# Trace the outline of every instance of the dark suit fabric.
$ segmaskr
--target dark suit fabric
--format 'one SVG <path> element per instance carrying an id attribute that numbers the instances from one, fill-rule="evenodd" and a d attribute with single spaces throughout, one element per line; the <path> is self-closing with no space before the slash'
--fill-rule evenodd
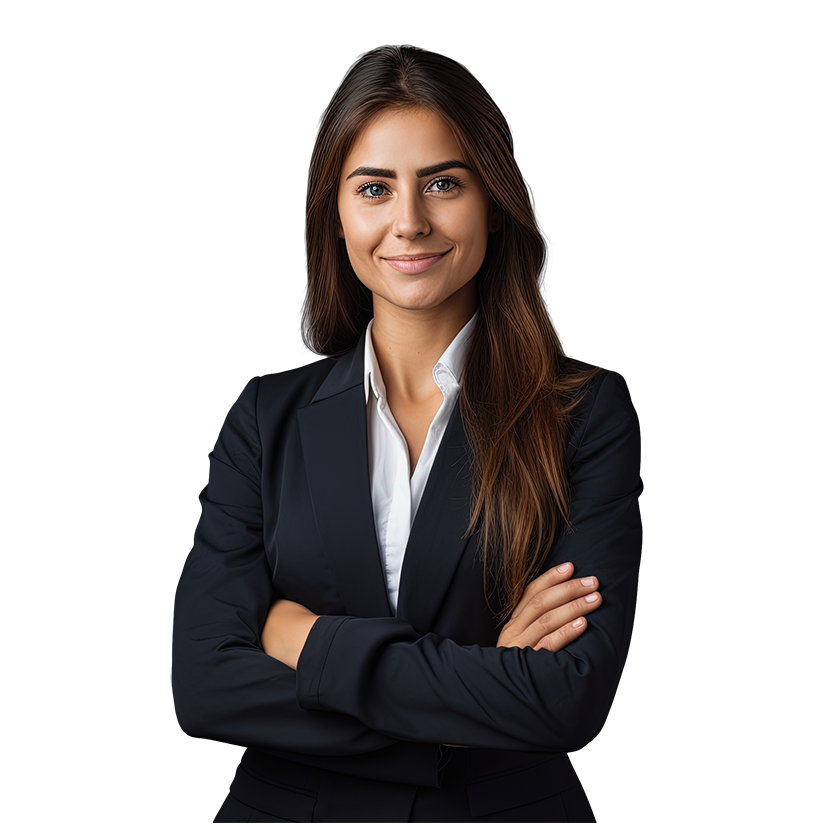
<path id="1" fill-rule="evenodd" d="M 409 538 L 402 567 L 397 614 L 393 617 L 386 592 L 371 505 L 363 379 L 364 334 L 356 346 L 339 356 L 250 380 L 229 412 L 211 454 L 208 484 L 200 494 L 202 513 L 177 589 L 174 607 L 172 686 L 178 722 L 187 734 L 247 747 L 227 801 L 215 821 L 595 820 L 567 755 L 595 739 L 606 721 L 628 653 L 634 617 L 642 539 L 639 422 L 624 378 L 615 371 L 601 371 L 586 389 L 567 448 L 573 530 L 561 530 L 542 569 L 572 560 L 576 576 L 597 575 L 603 600 L 580 637 L 558 652 L 495 646 L 500 629 L 485 602 L 476 532 L 465 538 L 470 506 L 469 450 L 457 403 L 437 454 Z M 282 597 L 297 601 L 321 616 L 311 630 L 295 671 L 264 653 L 259 636 L 272 601 Z"/>

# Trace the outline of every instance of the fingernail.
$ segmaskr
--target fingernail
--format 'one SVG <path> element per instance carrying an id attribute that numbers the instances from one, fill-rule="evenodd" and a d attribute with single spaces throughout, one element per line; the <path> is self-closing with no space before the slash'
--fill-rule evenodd
<path id="1" fill-rule="evenodd" d="M 585 601 L 589 602 L 593 602 L 598 599 L 598 594 L 596 593 L 590 593 L 585 597 Z"/>
<path id="2" fill-rule="evenodd" d="M 569 565 L 570 564 L 566 563 L 561 565 L 557 568 L 558 573 L 563 573 L 567 571 L 569 569 Z"/>
<path id="3" fill-rule="evenodd" d="M 586 586 L 590 586 L 594 584 L 594 578 L 592 577 L 588 577 L 581 579 L 582 585 Z"/>
<path id="4" fill-rule="evenodd" d="M 579 618 L 574 621 L 573 620 L 572 626 L 574 627 L 578 627 L 582 625 L 583 623 L 583 618 Z"/>

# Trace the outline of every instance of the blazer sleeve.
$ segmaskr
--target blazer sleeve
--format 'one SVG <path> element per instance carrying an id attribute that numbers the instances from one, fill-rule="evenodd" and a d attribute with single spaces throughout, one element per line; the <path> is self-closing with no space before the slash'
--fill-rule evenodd
<path id="1" fill-rule="evenodd" d="M 202 512 L 175 594 L 171 683 L 176 714 L 181 728 L 189 735 L 263 750 L 286 750 L 317 755 L 349 755 L 380 749 L 397 741 L 371 729 L 352 716 L 304 709 L 296 701 L 296 671 L 264 652 L 259 636 L 273 600 L 272 571 L 264 550 L 261 487 L 261 445 L 257 426 L 256 401 L 260 378 L 251 379 L 229 412 L 210 457 L 209 481 L 199 496 Z"/>
<path id="2" fill-rule="evenodd" d="M 560 536 L 543 569 L 568 560 L 575 564 L 574 577 L 596 574 L 603 600 L 599 608 L 588 614 L 586 631 L 557 653 L 545 649 L 466 646 L 434 633 L 420 634 L 405 620 L 322 615 L 313 625 L 296 667 L 298 704 L 307 709 L 346 713 L 378 731 L 404 740 L 528 751 L 570 752 L 580 749 L 597 736 L 606 721 L 628 653 L 634 618 L 642 543 L 642 528 L 638 500 L 641 493 L 639 423 L 624 377 L 609 370 L 600 383 L 569 468 L 572 490 L 571 519 L 574 529 Z"/>

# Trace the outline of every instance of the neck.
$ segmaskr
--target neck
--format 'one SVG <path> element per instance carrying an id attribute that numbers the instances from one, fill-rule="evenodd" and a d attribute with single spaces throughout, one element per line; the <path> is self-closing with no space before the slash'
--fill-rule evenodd
<path id="1" fill-rule="evenodd" d="M 371 332 L 373 346 L 388 396 L 406 403 L 424 403 L 440 392 L 432 376 L 434 366 L 456 336 L 471 318 L 477 308 L 477 297 L 473 281 L 469 285 L 473 289 L 463 289 L 438 306 L 430 309 L 410 310 L 397 306 L 373 295 L 374 319 Z"/>

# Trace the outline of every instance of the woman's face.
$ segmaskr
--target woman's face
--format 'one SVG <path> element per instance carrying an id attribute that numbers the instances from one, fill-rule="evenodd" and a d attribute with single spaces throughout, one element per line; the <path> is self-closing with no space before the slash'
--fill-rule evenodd
<path id="1" fill-rule="evenodd" d="M 348 255 L 357 277 L 372 293 L 376 312 L 381 299 L 401 308 L 417 310 L 435 308 L 454 296 L 467 298 L 469 289 L 474 304 L 474 278 L 484 260 L 490 226 L 490 201 L 478 175 L 464 165 L 466 161 L 446 123 L 439 117 L 422 109 L 382 113 L 364 128 L 343 163 L 338 187 L 339 235 L 345 239 Z M 422 259 L 415 262 L 390 259 L 411 256 Z"/>

